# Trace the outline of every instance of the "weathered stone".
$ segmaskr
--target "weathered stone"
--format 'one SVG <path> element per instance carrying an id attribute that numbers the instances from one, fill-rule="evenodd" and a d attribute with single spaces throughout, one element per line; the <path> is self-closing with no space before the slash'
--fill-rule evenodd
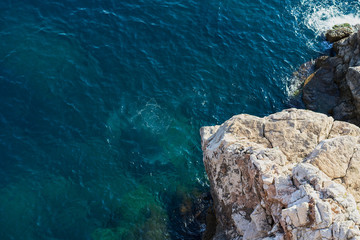
<path id="1" fill-rule="evenodd" d="M 217 126 L 205 127 L 201 128 L 200 131 L 201 131 L 200 133 L 202 137 L 202 146 L 206 146 L 208 142 L 208 139 L 212 136 L 213 136 L 216 131 L 217 131 L 220 126 L 218 124 Z"/>
<path id="2" fill-rule="evenodd" d="M 344 177 L 346 175 L 347 169 L 354 152 L 355 145 L 357 144 L 358 138 L 350 136 L 342 136 L 334 138 L 330 139 L 327 139 L 321 142 L 314 150 L 307 159 L 306 161 L 316 166 L 331 178 L 331 179 Z"/>
<path id="3" fill-rule="evenodd" d="M 264 136 L 270 142 L 272 147 L 277 147 L 290 159 L 296 160 L 301 159 L 308 155 L 310 152 L 309 150 L 314 148 L 320 141 L 326 138 L 330 131 L 333 122 L 332 118 L 322 114 L 314 115 L 309 113 L 311 112 L 304 110 L 300 110 L 290 109 L 276 114 L 271 115 L 265 118 L 266 120 L 264 130 Z M 321 126 L 317 122 L 322 122 Z"/>
<path id="4" fill-rule="evenodd" d="M 310 216 L 309 207 L 309 203 L 305 202 L 300 203 L 302 204 L 296 205 L 295 205 L 289 208 L 283 209 L 281 214 L 282 216 L 282 221 L 286 222 L 286 226 L 287 225 L 289 230 L 291 230 L 298 227 L 305 226 L 310 222 L 309 214 Z"/>
<path id="5" fill-rule="evenodd" d="M 357 119 L 356 112 L 356 108 L 351 100 L 341 100 L 339 104 L 333 108 L 333 112 L 332 117 L 333 115 L 334 119 L 340 119 L 343 121 L 347 121 L 353 123 L 357 123 L 356 117 Z"/>
<path id="6" fill-rule="evenodd" d="M 350 136 L 359 137 L 360 135 L 360 128 L 353 124 L 345 122 L 339 121 L 334 121 L 332 128 L 328 137 L 329 138 L 334 138 L 340 136 Z"/>
<path id="7" fill-rule="evenodd" d="M 354 100 L 354 103 L 358 113 L 360 110 L 360 66 L 358 67 L 350 67 L 346 76 L 346 81 L 350 89 L 352 96 Z"/>
<path id="8" fill-rule="evenodd" d="M 326 34 L 326 39 L 331 43 L 332 43 L 347 37 L 353 32 L 353 29 L 351 27 L 347 26 L 340 26 L 342 27 L 337 27 L 333 29 L 327 31 Z"/>
<path id="9" fill-rule="evenodd" d="M 360 166 L 360 146 L 359 135 L 360 129 L 351 124 L 335 121 L 326 115 L 305 110 L 289 109 L 263 118 L 259 118 L 244 114 L 233 117 L 220 126 L 201 130 L 204 155 L 204 163 L 210 182 L 218 224 L 214 239 L 330 239 L 355 239 L 360 237 L 360 215 L 355 201 L 359 201 L 359 186 L 357 182 Z"/>
<path id="10" fill-rule="evenodd" d="M 352 34 L 351 26 L 345 25 L 340 25 L 328 31 L 328 35 L 339 33 L 339 38 L 333 44 L 333 49 L 337 56 L 330 57 L 322 56 L 315 60 L 316 71 L 306 79 L 303 85 L 303 95 L 302 99 L 308 109 L 331 115 L 337 120 L 346 121 L 353 123 L 360 126 L 360 79 L 359 75 L 360 67 L 360 34 L 357 26 L 353 28 L 357 30 Z M 342 35 L 345 29 L 349 29 L 348 34 Z"/>
<path id="11" fill-rule="evenodd" d="M 346 175 L 344 178 L 345 185 L 346 185 L 350 193 L 354 196 L 356 201 L 360 204 L 360 183 L 359 179 L 360 173 L 360 149 L 356 148 L 348 166 L 346 173 Z"/>
<path id="12" fill-rule="evenodd" d="M 315 61 L 315 69 L 319 69 L 320 67 L 324 66 L 324 65 L 329 57 L 330 56 L 322 56 L 318 57 Z"/>
<path id="13" fill-rule="evenodd" d="M 331 224 L 333 219 L 332 218 L 332 213 L 330 204 L 327 202 L 319 201 L 314 205 L 315 211 L 315 225 L 316 225 L 318 229 L 328 228 Z"/>
<path id="14" fill-rule="evenodd" d="M 345 221 L 343 222 L 335 222 L 332 227 L 332 233 L 334 238 L 339 239 L 350 239 L 348 238 L 347 238 L 347 234 L 349 230 L 349 229 L 354 227 L 354 223 L 350 221 Z"/>
<path id="15" fill-rule="evenodd" d="M 331 112 L 332 109 L 336 106 L 339 99 L 339 91 L 338 87 L 334 81 L 335 76 L 334 73 L 334 69 L 330 67 L 322 67 L 316 71 L 311 79 L 303 88 L 303 100 L 307 108 L 311 110 L 327 114 Z"/>

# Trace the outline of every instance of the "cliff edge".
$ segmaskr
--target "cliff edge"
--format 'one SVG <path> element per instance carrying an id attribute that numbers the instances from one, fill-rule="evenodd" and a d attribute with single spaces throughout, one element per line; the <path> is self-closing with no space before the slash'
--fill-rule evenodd
<path id="1" fill-rule="evenodd" d="M 201 133 L 204 165 L 210 182 L 217 221 L 216 233 L 213 239 L 354 239 L 360 239 L 360 216 L 359 212 L 360 200 L 360 183 L 359 179 L 360 163 L 360 129 L 356 126 L 346 122 L 336 121 L 332 118 L 320 113 L 316 113 L 308 110 L 290 109 L 261 118 L 245 114 L 238 115 L 233 117 L 221 125 L 201 128 Z"/>
<path id="2" fill-rule="evenodd" d="M 360 126 L 360 36 L 360 25 L 351 26 L 348 24 L 343 24 L 339 26 L 334 26 L 334 29 L 328 31 L 326 34 L 328 42 L 333 42 L 332 50 L 333 56 L 322 56 L 316 59 L 314 65 L 315 71 L 305 80 L 303 88 L 303 95 L 302 99 L 305 104 L 306 108 L 314 111 L 332 115 L 337 120 L 350 122 Z"/>

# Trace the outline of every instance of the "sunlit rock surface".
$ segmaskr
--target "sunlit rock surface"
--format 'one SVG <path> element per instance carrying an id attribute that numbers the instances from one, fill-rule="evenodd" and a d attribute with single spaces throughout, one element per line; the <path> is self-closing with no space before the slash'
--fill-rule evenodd
<path id="1" fill-rule="evenodd" d="M 205 127 L 201 129 L 203 160 L 211 185 L 217 219 L 217 229 L 214 239 L 360 239 L 359 227 L 360 223 L 359 205 L 360 197 L 359 171 L 360 167 L 360 129 L 354 125 L 344 122 L 334 121 L 332 117 L 306 110 L 290 109 L 262 118 L 244 114 L 235 116 L 219 126 Z"/>

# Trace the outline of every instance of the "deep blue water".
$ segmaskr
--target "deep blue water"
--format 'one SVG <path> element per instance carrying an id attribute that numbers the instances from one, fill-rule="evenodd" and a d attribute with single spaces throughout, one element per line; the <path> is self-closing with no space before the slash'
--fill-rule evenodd
<path id="1" fill-rule="evenodd" d="M 2 0 L 0 4 L 0 239 L 107 239 L 198 239 L 204 226 L 190 225 L 193 217 L 185 210 L 209 188 L 202 161 L 199 132 L 200 126 L 219 124 L 236 114 L 245 113 L 263 116 L 291 106 L 290 98 L 295 84 L 291 74 L 303 63 L 318 56 L 329 47 L 321 38 L 321 32 L 335 23 L 346 21 L 357 22 L 360 3 L 356 1 L 344 1 L 340 4 L 334 1 L 266 0 L 245 1 L 241 0 L 126 0 L 118 1 L 108 0 L 76 1 L 72 0 L 28 1 Z"/>

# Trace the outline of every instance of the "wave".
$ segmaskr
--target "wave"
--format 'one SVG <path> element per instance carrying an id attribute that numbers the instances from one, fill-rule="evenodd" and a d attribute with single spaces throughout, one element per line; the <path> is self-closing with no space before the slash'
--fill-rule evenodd
<path id="1" fill-rule="evenodd" d="M 287 11 L 292 17 L 294 31 L 298 42 L 302 42 L 303 47 L 304 47 L 302 51 L 307 53 L 301 56 L 306 58 L 302 60 L 304 64 L 294 67 L 292 76 L 283 77 L 286 88 L 287 95 L 293 100 L 295 98 L 299 98 L 300 89 L 305 79 L 312 73 L 313 69 L 312 64 L 313 62 L 311 58 L 316 58 L 320 55 L 328 54 L 333 45 L 325 40 L 325 32 L 330 29 L 335 25 L 344 23 L 348 23 L 352 25 L 360 24 L 360 1 L 342 1 L 330 0 L 326 1 L 306 0 L 288 0 Z"/>
<path id="2" fill-rule="evenodd" d="M 360 24 L 360 1 L 337 1 L 333 0 L 329 1 L 315 1 L 299 0 L 296 4 L 291 6 L 289 10 L 291 14 L 295 19 L 296 24 L 295 29 L 298 35 L 306 40 L 309 47 L 313 50 L 320 52 L 330 48 L 332 46 L 324 42 L 324 33 L 333 26 L 337 24 L 350 23 L 351 25 Z"/>

